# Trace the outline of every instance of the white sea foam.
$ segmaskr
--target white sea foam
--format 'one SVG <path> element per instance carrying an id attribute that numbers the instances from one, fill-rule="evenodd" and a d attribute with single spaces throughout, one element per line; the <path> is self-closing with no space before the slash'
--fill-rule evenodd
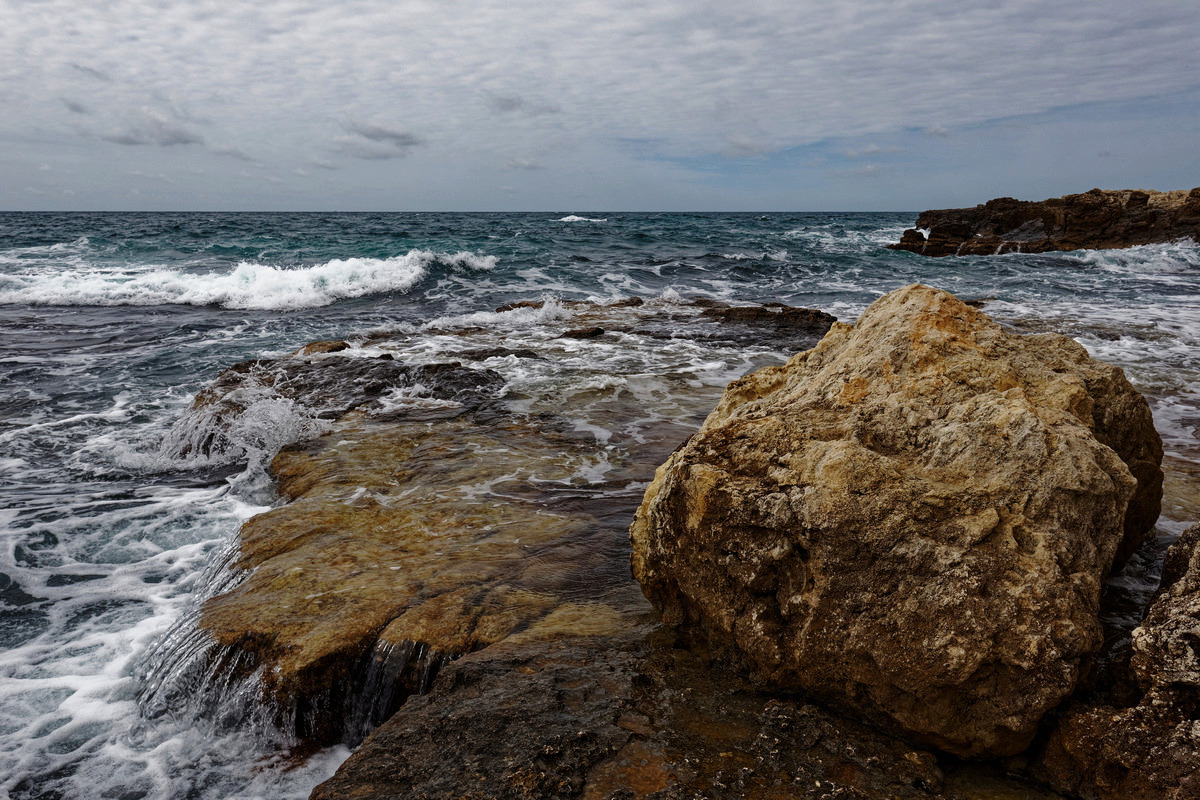
<path id="1" fill-rule="evenodd" d="M 295 309 L 321 307 L 339 300 L 389 292 L 406 292 L 423 279 L 435 263 L 456 270 L 486 271 L 495 267 L 497 257 L 466 252 L 440 253 L 428 250 L 412 250 L 404 255 L 384 259 L 366 258 L 335 259 L 315 266 L 289 268 L 254 262 L 241 262 L 229 273 L 191 273 L 157 266 L 143 270 L 80 265 L 54 273 L 43 269 L 0 275 L 0 304 L 135 306 L 174 304 L 200 306 L 214 305 L 234 309 Z"/>
<path id="2" fill-rule="evenodd" d="M 555 221 L 564 222 L 581 222 L 602 223 L 607 222 L 607 218 L 589 218 L 572 214 L 560 218 Z"/>

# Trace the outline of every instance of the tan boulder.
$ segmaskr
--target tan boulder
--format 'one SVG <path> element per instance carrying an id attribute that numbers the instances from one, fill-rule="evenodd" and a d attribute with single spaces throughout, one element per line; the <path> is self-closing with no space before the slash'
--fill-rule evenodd
<path id="1" fill-rule="evenodd" d="M 961 756 L 1014 753 L 1027 746 L 1041 717 L 1070 693 L 1101 641 L 1098 607 L 1100 587 L 1118 555 L 1137 546 L 1153 524 L 1161 491 L 1161 446 L 1146 403 L 1118 369 L 1092 360 L 1081 345 L 1061 335 L 1014 336 L 947 293 L 915 284 L 878 299 L 854 325 L 837 323 L 815 348 L 733 382 L 699 432 L 660 466 L 631 527 L 633 572 L 666 621 L 697 629 L 771 679 Z"/>

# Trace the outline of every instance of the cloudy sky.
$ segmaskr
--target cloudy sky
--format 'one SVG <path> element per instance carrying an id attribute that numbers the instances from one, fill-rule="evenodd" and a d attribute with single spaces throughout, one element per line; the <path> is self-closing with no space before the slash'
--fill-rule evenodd
<path id="1" fill-rule="evenodd" d="M 971 204 L 1005 194 L 1034 200 L 1092 188 L 1179 188 L 1200 186 L 1200 8 L 1195 0 L 971 0 L 904 0 L 656 2 L 325 0 L 0 1 L 0 209 L 531 210 L 906 210 Z"/>

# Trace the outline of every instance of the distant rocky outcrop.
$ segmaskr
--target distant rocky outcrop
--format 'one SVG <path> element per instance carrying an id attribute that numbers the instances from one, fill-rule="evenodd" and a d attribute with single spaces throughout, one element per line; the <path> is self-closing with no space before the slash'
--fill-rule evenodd
<path id="1" fill-rule="evenodd" d="M 888 247 L 929 256 L 966 255 L 988 255 L 1011 252 L 1033 253 L 1085 249 L 1110 249 L 1187 239 L 1200 242 L 1200 188 L 1165 192 L 1133 190 L 1107 191 L 1096 188 L 1087 192 L 1033 202 L 1000 197 L 973 208 L 926 211 L 919 216 L 914 228 L 905 231 L 900 242 Z"/>
<path id="2" fill-rule="evenodd" d="M 1117 558 L 1130 553 L 1150 532 L 1160 505 L 1162 447 L 1147 404 L 1117 369 L 1092 360 L 1080 344 L 1057 334 L 1015 336 L 947 293 L 913 284 L 877 300 L 854 325 L 836 323 L 816 348 L 732 382 L 700 430 L 659 468 L 631 527 L 634 575 L 666 621 L 702 633 L 715 645 L 749 663 L 776 685 L 789 687 L 952 753 L 970 757 L 1017 753 L 1029 745 L 1043 716 L 1070 695 L 1102 641 L 1098 615 L 1101 584 Z"/>
<path id="3" fill-rule="evenodd" d="M 1094 696 L 1073 703 L 1063 710 L 1034 765 L 1033 774 L 1058 790 L 1088 800 L 1193 800 L 1200 797 L 1200 524 L 1186 531 L 1167 553 L 1159 595 L 1139 628 L 1133 632 L 1130 669 L 1124 685 L 1106 686 Z"/>

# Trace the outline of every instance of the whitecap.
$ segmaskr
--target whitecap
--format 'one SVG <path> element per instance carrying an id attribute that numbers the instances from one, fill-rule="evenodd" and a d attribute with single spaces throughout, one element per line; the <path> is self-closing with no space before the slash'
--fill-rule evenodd
<path id="1" fill-rule="evenodd" d="M 572 214 L 560 218 L 555 221 L 564 222 L 583 222 L 602 223 L 607 222 L 607 218 L 589 218 Z"/>
<path id="2" fill-rule="evenodd" d="M 468 252 L 440 253 L 428 250 L 412 250 L 405 254 L 384 259 L 368 258 L 334 259 L 318 265 L 290 268 L 254 262 L 240 262 L 232 271 L 223 273 L 190 273 L 157 266 L 146 270 L 90 267 L 53 272 L 40 271 L 0 276 L 0 304 L 125 306 L 168 305 L 219 306 L 232 309 L 295 309 L 321 307 L 339 300 L 389 292 L 407 292 L 427 275 L 430 265 L 437 264 L 456 270 L 489 271 L 498 263 L 496 257 Z"/>

